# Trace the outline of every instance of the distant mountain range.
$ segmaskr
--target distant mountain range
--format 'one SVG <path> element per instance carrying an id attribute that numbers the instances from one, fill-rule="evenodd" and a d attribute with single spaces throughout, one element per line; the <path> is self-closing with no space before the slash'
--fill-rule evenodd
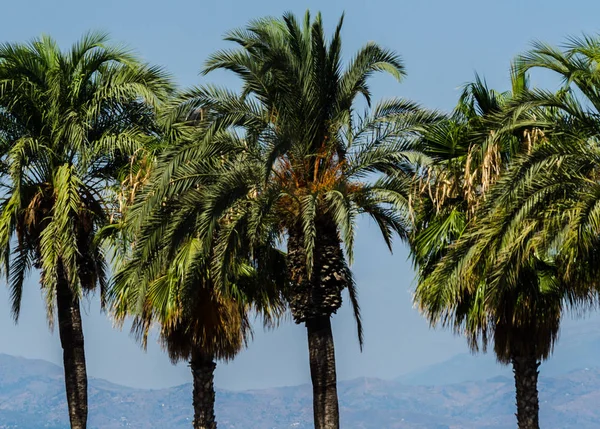
<path id="1" fill-rule="evenodd" d="M 514 387 L 511 377 L 498 376 L 491 379 L 436 386 L 410 385 L 398 380 L 391 381 L 363 378 L 340 382 L 339 387 L 342 425 L 343 429 L 417 429 L 497 429 L 517 426 L 514 415 Z M 47 362 L 0 355 L 0 429 L 68 429 L 61 368 Z M 130 428 L 135 429 L 189 429 L 191 425 L 191 384 L 157 391 L 128 388 L 93 378 L 90 382 L 90 429 Z M 308 385 L 301 386 L 239 392 L 218 391 L 217 410 L 220 429 L 312 429 L 311 390 Z M 600 369 L 584 369 L 554 377 L 542 377 L 540 385 L 542 427 L 546 429 L 596 429 L 600 420 Z M 448 362 L 448 372 L 465 370 L 460 364 L 467 356 Z M 429 377 L 445 365 L 438 365 L 412 378 Z"/>
<path id="2" fill-rule="evenodd" d="M 600 368 L 600 316 L 595 314 L 592 318 L 582 321 L 567 321 L 561 332 L 560 340 L 550 360 L 543 363 L 540 369 L 542 378 L 549 377 L 559 377 L 574 371 L 590 368 Z M 483 381 L 497 376 L 512 377 L 511 367 L 498 365 L 492 352 L 485 355 L 460 354 L 440 363 L 401 376 L 396 379 L 404 384 L 414 385 L 435 386 L 454 384 L 470 381 Z"/>
<path id="3" fill-rule="evenodd" d="M 500 429 L 516 427 L 513 380 L 510 368 L 497 365 L 492 355 L 476 356 L 465 354 L 391 380 L 364 378 L 339 382 L 342 429 Z M 542 364 L 540 379 L 541 425 L 544 429 L 594 429 L 600 426 L 600 315 L 584 322 L 565 324 L 559 344 L 551 360 Z M 54 364 L 39 360 L 32 360 L 0 354 L 0 429 L 68 429 L 62 369 Z M 147 390 L 125 387 L 97 379 L 90 379 L 90 429 L 187 429 L 191 428 L 191 385 L 187 384 L 169 389 Z M 220 429 L 312 429 L 311 387 L 300 386 L 238 392 L 221 390 L 217 392 L 217 416 Z"/>

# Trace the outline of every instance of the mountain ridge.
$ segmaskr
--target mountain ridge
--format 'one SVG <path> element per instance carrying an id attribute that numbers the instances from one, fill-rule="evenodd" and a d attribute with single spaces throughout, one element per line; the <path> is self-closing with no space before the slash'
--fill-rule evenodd
<path id="1" fill-rule="evenodd" d="M 371 429 L 379 428 L 401 429 L 497 429 L 515 426 L 514 407 L 514 383 L 510 377 L 495 376 L 483 381 L 475 381 L 439 386 L 419 386 L 404 384 L 398 381 L 367 377 L 340 381 L 339 389 L 342 428 Z M 0 355 L 0 429 L 68 429 L 62 372 L 59 366 L 43 361 Z M 163 428 L 183 429 L 192 426 L 191 383 L 160 389 L 141 389 L 126 387 L 100 379 L 91 378 L 89 391 L 90 403 L 90 429 L 142 428 L 146 429 Z M 216 411 L 221 429 L 308 429 L 312 427 L 311 387 L 306 385 L 239 391 L 217 389 Z M 600 367 L 575 371 L 556 377 L 540 376 L 541 422 L 545 429 L 589 429 L 596 428 L 600 413 L 595 405 L 600 399 Z"/>

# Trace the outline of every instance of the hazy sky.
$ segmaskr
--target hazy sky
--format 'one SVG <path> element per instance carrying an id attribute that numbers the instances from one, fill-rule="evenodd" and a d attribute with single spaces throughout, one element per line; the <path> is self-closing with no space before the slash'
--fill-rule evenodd
<path id="1" fill-rule="evenodd" d="M 344 52 L 347 57 L 368 41 L 375 41 L 400 53 L 406 64 L 408 77 L 401 85 L 388 78 L 377 79 L 374 86 L 377 97 L 402 96 L 416 100 L 429 107 L 450 110 L 457 99 L 460 87 L 478 72 L 496 89 L 508 89 L 508 64 L 514 55 L 524 50 L 534 38 L 558 44 L 568 35 L 598 32 L 600 4 L 594 1 L 522 0 L 485 1 L 369 0 L 324 1 L 258 0 L 250 1 L 230 0 L 208 1 L 106 0 L 91 2 L 79 0 L 13 0 L 3 2 L 0 41 L 25 41 L 46 32 L 67 47 L 89 29 L 110 31 L 114 41 L 127 43 L 149 62 L 165 66 L 182 86 L 210 82 L 225 85 L 237 85 L 227 74 L 197 75 L 210 52 L 226 46 L 221 37 L 227 30 L 244 25 L 251 19 L 267 15 L 279 15 L 288 10 L 301 14 L 308 8 L 314 12 L 321 10 L 328 28 L 334 26 L 341 13 L 345 11 Z M 412 306 L 411 295 L 414 275 L 404 246 L 398 242 L 394 256 L 388 254 L 374 226 L 363 220 L 359 226 L 354 267 L 359 288 L 365 328 L 365 350 L 360 354 L 350 309 L 344 307 L 333 320 L 339 376 L 342 380 L 363 375 L 390 378 L 445 359 L 467 350 L 464 341 L 446 332 L 432 331 Z M 126 332 L 113 331 L 110 320 L 99 312 L 97 300 L 86 303 L 85 338 L 89 375 L 132 386 L 163 387 L 191 381 L 185 363 L 174 367 L 154 343 L 145 354 Z M 232 363 L 217 367 L 216 382 L 219 387 L 235 389 L 257 388 L 310 382 L 305 330 L 288 321 L 276 331 L 266 333 L 257 327 L 254 343 Z M 57 333 L 51 334 L 48 329 L 37 279 L 32 277 L 27 284 L 20 322 L 15 327 L 8 310 L 6 287 L 0 287 L 0 352 L 61 362 L 61 351 Z M 545 85 L 543 77 L 533 77 L 533 85 Z"/>

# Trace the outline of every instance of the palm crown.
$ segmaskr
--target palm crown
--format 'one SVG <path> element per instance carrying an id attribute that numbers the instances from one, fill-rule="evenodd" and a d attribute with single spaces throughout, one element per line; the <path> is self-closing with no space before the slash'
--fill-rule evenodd
<path id="1" fill-rule="evenodd" d="M 1 207 L 0 232 L 0 259 L 10 267 L 9 274 L 15 316 L 18 316 L 23 281 L 32 265 L 42 269 L 42 280 L 51 310 L 58 276 L 65 276 L 76 295 L 99 284 L 103 292 L 106 285 L 103 251 L 94 235 L 108 222 L 113 209 L 113 191 L 127 164 L 128 157 L 151 138 L 151 110 L 167 95 L 169 85 L 165 75 L 158 69 L 139 65 L 131 54 L 122 49 L 105 47 L 105 35 L 89 34 L 68 53 L 61 53 L 53 40 L 45 37 L 26 45 L 5 44 L 0 47 L 0 111 L 4 129 L 10 131 L 2 133 L 2 163 L 7 172 L 4 183 L 5 192 Z M 14 233 L 17 238 L 16 247 L 11 254 L 11 238 Z"/>
<path id="2" fill-rule="evenodd" d="M 597 63 L 600 47 L 597 39 L 585 37 L 569 39 L 563 51 L 542 43 L 534 44 L 533 49 L 517 58 L 517 64 L 523 72 L 540 68 L 552 71 L 565 83 L 556 94 L 541 90 L 533 91 L 523 96 L 510 107 L 511 126 L 520 126 L 520 110 L 541 109 L 551 113 L 550 117 L 538 117 L 539 127 L 543 129 L 547 137 L 530 152 L 516 162 L 497 191 L 497 202 L 505 207 L 498 215 L 498 221 L 510 226 L 510 236 L 497 228 L 495 234 L 506 234 L 505 248 L 512 249 L 495 269 L 498 274 L 512 272 L 511 263 L 522 258 L 534 249 L 552 253 L 559 265 L 563 281 L 569 284 L 570 301 L 590 302 L 592 295 L 589 286 L 596 286 L 597 248 L 597 194 L 598 136 L 600 132 L 598 119 L 600 103 L 598 98 Z"/>
<path id="3" fill-rule="evenodd" d="M 426 181 L 434 181 L 435 193 L 425 192 L 413 244 L 415 260 L 420 268 L 420 279 L 415 298 L 427 316 L 434 322 L 440 320 L 467 334 L 474 349 L 486 344 L 491 332 L 498 360 L 509 362 L 514 353 L 535 344 L 534 338 L 543 343 L 534 354 L 547 358 L 557 334 L 562 297 L 552 260 L 541 254 L 529 254 L 528 258 L 513 262 L 514 273 L 506 278 L 490 274 L 498 260 L 506 256 L 490 229 L 501 226 L 494 215 L 484 215 L 494 210 L 504 210 L 506 206 L 498 203 L 497 191 L 503 186 L 504 176 L 518 154 L 531 152 L 533 147 L 543 136 L 543 132 L 531 124 L 542 125 L 543 111 L 533 109 L 522 111 L 519 125 L 505 126 L 506 111 L 514 101 L 528 92 L 524 74 L 518 73 L 513 75 L 513 94 L 507 93 L 500 94 L 489 89 L 478 79 L 467 87 L 452 118 L 435 125 L 423 137 L 424 152 L 432 155 L 431 173 L 425 175 Z M 548 335 L 543 335 L 538 329 L 550 329 Z M 544 314 L 538 314 L 532 309 L 538 306 Z M 544 301 L 536 304 L 536 298 Z"/>

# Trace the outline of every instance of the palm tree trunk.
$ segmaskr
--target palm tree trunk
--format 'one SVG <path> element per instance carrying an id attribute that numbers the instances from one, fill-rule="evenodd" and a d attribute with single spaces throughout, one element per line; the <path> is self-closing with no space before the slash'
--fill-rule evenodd
<path id="1" fill-rule="evenodd" d="M 312 274 L 307 271 L 303 229 L 300 222 L 288 231 L 288 269 L 291 281 L 290 294 L 290 308 L 296 323 L 304 323 L 307 329 L 311 376 L 313 388 L 313 408 L 315 429 L 339 429 L 339 411 L 336 381 L 335 351 L 330 318 L 342 304 L 341 291 L 348 286 L 347 267 L 335 223 L 329 216 L 321 216 L 316 223 L 317 233 L 314 248 L 314 262 Z"/>
<path id="2" fill-rule="evenodd" d="M 65 382 L 71 429 L 85 429 L 87 424 L 88 405 L 87 400 L 87 376 L 84 345 L 84 338 L 78 297 L 73 292 L 65 276 L 62 264 L 58 267 L 57 296 L 57 305 L 60 340 L 63 351 L 63 359 L 65 378 Z"/>
<path id="3" fill-rule="evenodd" d="M 193 376 L 193 385 L 194 429 L 217 429 L 214 410 L 215 398 L 214 381 L 214 371 L 216 367 L 213 357 L 196 350 L 192 354 L 192 358 L 190 361 L 190 366 Z"/>
<path id="4" fill-rule="evenodd" d="M 516 356 L 512 358 L 512 362 L 516 388 L 517 420 L 519 429 L 539 429 L 539 403 L 537 386 L 539 370 L 538 372 L 539 363 L 534 355 L 530 356 Z"/>
<path id="5" fill-rule="evenodd" d="M 310 366 L 313 389 L 313 408 L 315 429 L 339 429 L 339 415 L 334 344 L 330 319 L 328 315 L 307 320 L 306 324 L 308 336 Z"/>

